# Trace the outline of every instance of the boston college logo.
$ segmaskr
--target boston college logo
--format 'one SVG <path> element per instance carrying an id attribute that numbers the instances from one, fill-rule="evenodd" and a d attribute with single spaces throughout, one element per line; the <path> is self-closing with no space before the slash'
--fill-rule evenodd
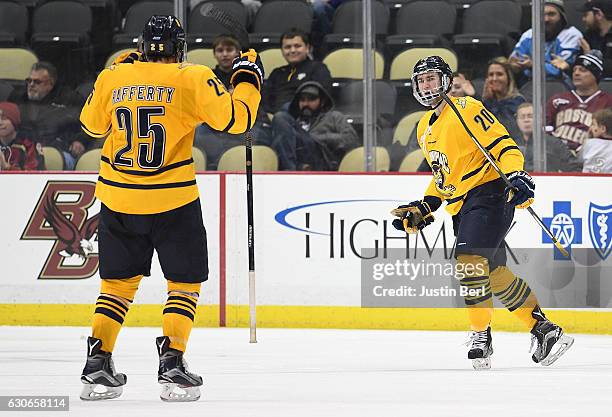
<path id="1" fill-rule="evenodd" d="M 49 181 L 42 193 L 21 238 L 23 240 L 51 240 L 55 242 L 46 260 L 38 278 L 43 279 L 81 279 L 90 277 L 95 274 L 98 268 L 97 239 L 97 230 L 99 219 L 99 214 L 89 217 L 88 209 L 95 203 L 95 183 L 86 181 Z"/>

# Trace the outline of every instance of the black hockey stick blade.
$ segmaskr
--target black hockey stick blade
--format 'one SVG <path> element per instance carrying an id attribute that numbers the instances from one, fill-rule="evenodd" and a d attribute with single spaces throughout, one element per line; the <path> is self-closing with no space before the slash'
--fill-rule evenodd
<path id="1" fill-rule="evenodd" d="M 242 51 L 244 52 L 248 51 L 250 45 L 249 40 L 248 33 L 243 25 L 237 20 L 235 16 L 228 12 L 217 7 L 210 3 L 206 3 L 200 9 L 201 16 L 202 15 L 210 18 L 220 25 L 224 27 L 226 31 L 234 36 L 240 44 Z"/>

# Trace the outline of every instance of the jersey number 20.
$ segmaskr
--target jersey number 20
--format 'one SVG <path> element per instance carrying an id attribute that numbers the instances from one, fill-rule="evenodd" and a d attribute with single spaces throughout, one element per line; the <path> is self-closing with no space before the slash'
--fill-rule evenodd
<path id="1" fill-rule="evenodd" d="M 161 167 L 163 163 L 166 134 L 163 124 L 157 123 L 151 123 L 151 116 L 162 116 L 166 113 L 164 107 L 158 106 L 152 107 L 138 107 L 136 110 L 137 115 L 136 120 L 137 133 L 139 139 L 150 138 L 152 134 L 151 145 L 147 142 L 138 144 L 136 155 L 136 159 L 139 167 L 147 169 L 156 169 Z M 124 107 L 120 107 L 116 109 L 116 115 L 119 129 L 126 131 L 126 146 L 121 149 L 115 154 L 114 161 L 115 165 L 133 167 L 133 159 L 125 157 L 123 155 L 133 149 L 133 115 L 131 109 Z"/>
<path id="2" fill-rule="evenodd" d="M 476 115 L 473 119 L 481 125 L 484 131 L 487 131 L 490 127 L 491 125 L 495 123 L 495 119 L 493 117 L 487 110 L 483 108 L 478 115 Z"/>

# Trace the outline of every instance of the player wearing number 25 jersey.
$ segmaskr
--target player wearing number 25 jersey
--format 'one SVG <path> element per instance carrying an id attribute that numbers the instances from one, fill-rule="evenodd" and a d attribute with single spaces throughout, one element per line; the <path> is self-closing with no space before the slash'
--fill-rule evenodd
<path id="1" fill-rule="evenodd" d="M 240 134 L 251 128 L 258 110 L 264 75 L 262 63 L 253 49 L 243 53 L 234 60 L 230 82 L 235 87 L 231 95 L 208 67 L 185 63 L 185 33 L 175 16 L 152 16 L 143 30 L 143 54 L 135 51 L 121 55 L 114 64 L 99 75 L 92 92 L 84 105 L 80 118 L 83 130 L 92 136 L 106 139 L 103 147 L 96 196 L 102 201 L 98 228 L 99 268 L 102 283 L 93 318 L 92 336 L 88 338 L 87 362 L 81 376 L 83 401 L 118 398 L 127 380 L 126 376 L 115 371 L 111 357 L 118 334 L 143 276 L 150 275 L 152 257 L 155 250 L 167 283 L 167 299 L 163 311 L 163 335 L 155 339 L 159 355 L 158 382 L 163 385 L 161 399 L 167 401 L 194 401 L 200 397 L 201 377 L 187 370 L 183 358 L 196 313 L 201 284 L 208 278 L 207 243 L 196 182 L 192 150 L 195 127 L 204 123 L 217 130 Z"/>

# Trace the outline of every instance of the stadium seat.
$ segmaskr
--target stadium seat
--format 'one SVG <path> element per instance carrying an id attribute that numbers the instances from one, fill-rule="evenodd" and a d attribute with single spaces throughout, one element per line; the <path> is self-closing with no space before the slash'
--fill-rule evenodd
<path id="1" fill-rule="evenodd" d="M 64 170 L 64 159 L 62 154 L 57 148 L 49 146 L 43 146 L 43 154 L 45 162 L 46 170 L 55 171 L 60 171 Z"/>
<path id="2" fill-rule="evenodd" d="M 340 172 L 361 172 L 365 171 L 365 147 L 358 147 L 346 153 L 340 163 L 338 170 Z M 377 146 L 375 149 L 376 166 L 375 171 L 380 172 L 385 171 L 389 171 L 390 167 L 390 159 L 388 151 L 383 147 Z"/>
<path id="3" fill-rule="evenodd" d="M 407 146 L 412 133 L 421 117 L 427 112 L 423 111 L 418 111 L 409 114 L 403 117 L 398 123 L 395 128 L 393 135 L 393 142 L 400 142 L 403 146 Z"/>
<path id="4" fill-rule="evenodd" d="M 462 57 L 466 57 L 466 62 L 470 62 L 472 58 L 478 62 L 471 62 L 480 66 L 482 61 L 487 60 L 495 56 L 507 56 L 514 45 L 513 37 L 519 37 L 521 30 L 521 23 L 522 9 L 520 4 L 512 0 L 483 0 L 473 4 L 464 11 L 460 32 L 453 37 L 453 47 Z"/>
<path id="5" fill-rule="evenodd" d="M 362 81 L 354 81 L 348 83 L 341 89 L 336 108 L 351 118 L 359 120 L 356 122 L 359 123 L 363 116 L 363 98 L 364 90 Z M 396 95 L 395 89 L 385 81 L 379 80 L 375 82 L 375 99 L 377 116 L 383 115 L 390 116 L 395 113 Z"/>
<path id="6" fill-rule="evenodd" d="M 335 50 L 327 55 L 322 61 L 328 68 L 333 79 L 363 79 L 363 50 L 359 48 L 344 48 Z M 375 53 L 375 79 L 382 79 L 385 65 L 383 55 L 377 51 Z"/>
<path id="7" fill-rule="evenodd" d="M 431 55 L 437 55 L 443 58 L 448 64 L 453 72 L 457 71 L 458 63 L 457 55 L 451 50 L 444 48 L 414 48 L 402 52 L 395 57 L 391 63 L 389 79 L 392 81 L 402 81 L 409 85 L 413 72 L 413 68 L 417 61 Z"/>
<path id="8" fill-rule="evenodd" d="M 252 32 L 249 36 L 251 46 L 257 50 L 280 46 L 280 38 L 282 34 L 292 28 L 297 28 L 307 33 L 311 32 L 313 13 L 310 3 L 306 2 L 291 0 L 275 0 L 268 2 L 264 2 L 258 11 L 254 19 Z"/>
<path id="9" fill-rule="evenodd" d="M 42 4 L 34 10 L 32 21 L 32 34 L 30 42 L 32 48 L 41 60 L 52 62 L 57 67 L 60 80 L 71 84 L 89 72 L 94 50 L 90 47 L 90 34 L 92 26 L 92 14 L 90 8 L 79 2 L 61 0 Z"/>
<path id="10" fill-rule="evenodd" d="M 416 172 L 418 168 L 424 159 L 423 153 L 421 149 L 416 149 L 405 156 L 401 163 L 398 172 Z"/>
<path id="11" fill-rule="evenodd" d="M 390 50 L 395 51 L 409 47 L 419 47 L 439 45 L 443 43 L 444 36 L 449 36 L 453 34 L 455 27 L 457 11 L 455 6 L 443 0 L 419 0 L 403 5 L 399 10 L 396 16 L 394 33 L 386 38 L 386 43 Z"/>
<path id="12" fill-rule="evenodd" d="M 332 50 L 341 47 L 362 47 L 363 43 L 362 5 L 362 1 L 358 0 L 346 1 L 339 5 L 334 14 L 332 27 L 332 33 L 325 36 L 324 40 L 327 50 Z M 373 33 L 378 38 L 387 35 L 390 18 L 390 12 L 386 5 L 378 0 L 373 0 L 372 5 L 374 10 L 372 22 L 373 22 Z"/>
<path id="13" fill-rule="evenodd" d="M 94 85 L 94 81 L 93 80 L 89 80 L 81 83 L 76 87 L 76 92 L 82 97 L 84 101 L 88 98 L 90 94 L 93 90 Z"/>
<path id="14" fill-rule="evenodd" d="M 10 83 L 6 81 L 2 80 L 0 80 L 0 102 L 5 101 L 7 101 L 8 98 L 14 89 L 13 85 Z"/>
<path id="15" fill-rule="evenodd" d="M 99 172 L 100 168 L 100 160 L 102 149 L 92 149 L 82 154 L 76 162 L 75 171 L 90 171 Z"/>
<path id="16" fill-rule="evenodd" d="M 214 69 L 217 64 L 217 62 L 214 56 L 212 49 L 194 49 L 187 51 L 187 60 L 192 63 L 197 64 L 208 66 L 209 68 Z"/>
<path id="17" fill-rule="evenodd" d="M 206 171 L 207 167 L 207 160 L 205 152 L 196 147 L 192 147 L 192 153 L 196 172 L 197 171 Z"/>
<path id="18" fill-rule="evenodd" d="M 173 3 L 168 1 L 143 1 L 132 5 L 127 11 L 122 32 L 113 37 L 113 49 L 135 47 L 146 23 L 152 15 L 174 15 L 174 9 Z"/>
<path id="19" fill-rule="evenodd" d="M 600 81 L 599 85 L 601 90 L 606 92 L 610 94 L 612 94 L 612 79 L 607 79 Z"/>
<path id="20" fill-rule="evenodd" d="M 288 64 L 284 57 L 280 49 L 281 48 L 272 48 L 258 52 L 261 59 L 265 69 L 265 77 L 267 78 L 272 71 L 277 68 Z"/>
<path id="21" fill-rule="evenodd" d="M 274 150 L 268 146 L 256 145 L 252 147 L 253 155 L 253 170 L 262 171 L 278 171 L 278 158 Z M 218 171 L 244 171 L 245 167 L 246 151 L 245 146 L 236 146 L 225 151 L 219 160 L 217 168 Z"/>
<path id="22" fill-rule="evenodd" d="M 546 80 L 546 100 L 556 94 L 565 92 L 569 90 L 563 82 L 555 80 Z M 531 102 L 533 98 L 533 85 L 532 81 L 529 81 L 520 88 L 520 93 L 524 96 L 527 101 Z"/>
<path id="23" fill-rule="evenodd" d="M 5 1 L 1 1 L 0 4 L 0 46 L 7 46 L 24 45 L 26 41 L 26 33 L 28 29 L 28 12 L 27 7 L 23 4 Z"/>
<path id="24" fill-rule="evenodd" d="M 0 62 L 3 62 L 0 66 L 0 79 L 15 80 L 22 82 L 30 75 L 32 65 L 38 61 L 38 57 L 31 51 L 27 49 L 15 48 L 0 48 Z"/>
<path id="25" fill-rule="evenodd" d="M 220 34 L 224 34 L 228 32 L 224 27 L 209 17 L 205 16 L 201 13 L 201 8 L 206 5 L 211 4 L 220 9 L 230 14 L 239 22 L 246 27 L 247 19 L 247 11 L 244 5 L 238 1 L 219 0 L 217 1 L 205 1 L 200 3 L 193 8 L 189 15 L 187 28 L 188 28 L 187 40 L 190 48 L 199 48 L 210 47 L 215 36 Z"/>

